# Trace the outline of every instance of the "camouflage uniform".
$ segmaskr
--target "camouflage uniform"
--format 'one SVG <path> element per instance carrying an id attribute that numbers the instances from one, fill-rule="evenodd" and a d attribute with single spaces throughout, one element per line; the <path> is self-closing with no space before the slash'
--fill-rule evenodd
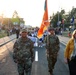
<path id="1" fill-rule="evenodd" d="M 58 52 L 60 47 L 59 46 L 59 40 L 57 36 L 55 35 L 47 35 L 45 39 L 46 46 L 47 52 L 47 56 L 48 64 L 49 72 L 52 74 L 54 68 L 55 62 L 56 64 Z"/>
<path id="2" fill-rule="evenodd" d="M 18 39 L 15 43 L 13 47 L 14 50 L 13 55 L 14 62 L 16 62 L 17 63 L 19 75 L 24 75 L 24 69 L 26 74 L 27 75 L 31 75 L 32 61 L 33 63 L 34 57 L 33 44 L 33 43 L 29 38 L 25 38 L 25 39 L 21 37 L 21 38 Z"/>

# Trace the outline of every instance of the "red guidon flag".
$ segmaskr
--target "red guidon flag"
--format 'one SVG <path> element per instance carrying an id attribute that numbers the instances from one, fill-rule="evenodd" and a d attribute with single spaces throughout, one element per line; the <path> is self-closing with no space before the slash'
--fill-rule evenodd
<path id="1" fill-rule="evenodd" d="M 47 0 L 45 0 L 44 11 L 44 13 L 41 25 L 38 31 L 37 37 L 40 38 L 42 37 L 45 30 L 47 30 L 48 27 L 50 23 L 49 24 L 48 15 L 48 9 L 47 4 Z"/>

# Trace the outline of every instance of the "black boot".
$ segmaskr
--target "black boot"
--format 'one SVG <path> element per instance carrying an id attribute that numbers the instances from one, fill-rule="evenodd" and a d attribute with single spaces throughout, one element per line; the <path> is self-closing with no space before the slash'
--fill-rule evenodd
<path id="1" fill-rule="evenodd" d="M 49 70 L 50 75 L 53 75 L 53 71 L 51 70 Z"/>

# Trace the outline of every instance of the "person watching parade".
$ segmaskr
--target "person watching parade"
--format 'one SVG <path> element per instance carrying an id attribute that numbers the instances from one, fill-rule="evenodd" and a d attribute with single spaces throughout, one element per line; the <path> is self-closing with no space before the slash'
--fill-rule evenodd
<path id="1" fill-rule="evenodd" d="M 65 63 L 67 63 L 69 68 L 70 74 L 71 75 L 76 75 L 76 30 L 74 30 L 71 37 L 68 42 L 65 49 L 64 54 L 65 61 L 64 59 Z"/>

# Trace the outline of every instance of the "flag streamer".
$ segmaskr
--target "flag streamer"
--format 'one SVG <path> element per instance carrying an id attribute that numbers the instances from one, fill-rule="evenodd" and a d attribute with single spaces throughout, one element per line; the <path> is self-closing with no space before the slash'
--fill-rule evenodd
<path id="1" fill-rule="evenodd" d="M 45 0 L 44 11 L 44 13 L 41 25 L 38 31 L 37 37 L 40 38 L 42 37 L 45 30 L 47 30 L 48 27 L 50 23 L 49 24 L 48 15 L 48 9 L 47 4 L 47 0 Z"/>

